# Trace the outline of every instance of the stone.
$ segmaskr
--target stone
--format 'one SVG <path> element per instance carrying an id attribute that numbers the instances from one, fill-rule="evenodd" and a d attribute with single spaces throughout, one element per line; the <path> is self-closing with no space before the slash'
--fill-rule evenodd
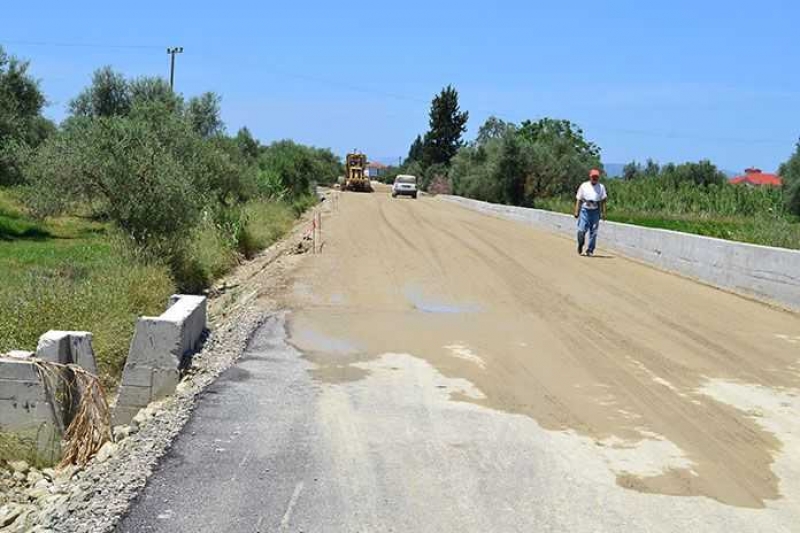
<path id="1" fill-rule="evenodd" d="M 70 480 L 76 473 L 80 471 L 80 468 L 75 465 L 71 464 L 60 468 L 57 472 L 56 479 L 61 482 L 65 482 Z"/>
<path id="2" fill-rule="evenodd" d="M 28 489 L 27 493 L 28 497 L 32 500 L 38 500 L 43 499 L 50 495 L 48 488 L 37 488 Z"/>
<path id="3" fill-rule="evenodd" d="M 51 480 L 55 479 L 56 475 L 56 471 L 52 468 L 46 468 L 42 470 L 42 474 L 47 478 Z"/>
<path id="4" fill-rule="evenodd" d="M 19 482 L 23 482 L 26 481 L 26 475 L 21 472 L 14 472 L 13 477 L 13 479 Z"/>
<path id="5" fill-rule="evenodd" d="M 129 425 L 121 425 L 113 427 L 113 438 L 114 442 L 119 442 L 127 438 L 136 431 Z"/>
<path id="6" fill-rule="evenodd" d="M 15 522 L 17 519 L 26 509 L 25 507 L 17 504 L 7 504 L 0 507 L 0 528 L 6 527 Z"/>
<path id="7" fill-rule="evenodd" d="M 8 464 L 14 472 L 26 474 L 30 468 L 29 464 L 25 461 L 19 460 L 21 461 L 12 461 L 8 462 Z"/>
<path id="8" fill-rule="evenodd" d="M 114 442 L 108 441 L 102 446 L 95 457 L 95 461 L 99 463 L 105 462 L 116 454 L 117 450 L 117 446 Z"/>
<path id="9" fill-rule="evenodd" d="M 31 469 L 27 475 L 27 480 L 29 484 L 33 485 L 44 478 L 43 474 L 37 470 Z"/>

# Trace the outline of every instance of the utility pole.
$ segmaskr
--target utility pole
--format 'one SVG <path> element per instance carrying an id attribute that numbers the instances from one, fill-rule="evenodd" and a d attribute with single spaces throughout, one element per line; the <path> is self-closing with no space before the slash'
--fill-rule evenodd
<path id="1" fill-rule="evenodd" d="M 167 49 L 167 53 L 171 56 L 170 67 L 170 89 L 173 90 L 174 86 L 174 77 L 175 59 L 175 55 L 183 52 L 183 47 L 172 47 Z"/>

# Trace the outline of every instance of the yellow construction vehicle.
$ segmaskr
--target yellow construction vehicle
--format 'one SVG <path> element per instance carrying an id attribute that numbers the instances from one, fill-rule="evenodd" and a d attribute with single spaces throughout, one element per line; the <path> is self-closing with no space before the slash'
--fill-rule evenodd
<path id="1" fill-rule="evenodd" d="M 362 192 L 373 192 L 369 177 L 365 174 L 367 163 L 367 159 L 366 154 L 356 153 L 347 153 L 346 160 L 344 182 L 342 188 L 344 190 Z"/>

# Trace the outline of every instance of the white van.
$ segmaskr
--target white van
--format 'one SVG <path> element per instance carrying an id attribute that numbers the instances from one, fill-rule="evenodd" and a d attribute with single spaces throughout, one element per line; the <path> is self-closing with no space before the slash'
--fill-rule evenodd
<path id="1" fill-rule="evenodd" d="M 416 177 L 412 175 L 398 175 L 395 179 L 392 189 L 392 196 L 393 198 L 399 195 L 407 195 L 417 199 Z"/>

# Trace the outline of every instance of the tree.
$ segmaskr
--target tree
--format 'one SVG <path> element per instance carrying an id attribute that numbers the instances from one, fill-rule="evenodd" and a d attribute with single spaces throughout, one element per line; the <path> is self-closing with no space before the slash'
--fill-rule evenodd
<path id="1" fill-rule="evenodd" d="M 526 187 L 527 203 L 533 203 L 536 198 L 558 195 L 574 192 L 575 188 L 584 180 L 591 168 L 601 168 L 600 149 L 596 144 L 585 139 L 584 134 L 581 128 L 567 120 L 545 118 L 535 122 L 524 121 L 516 133 L 527 145 L 526 152 L 530 154 L 528 176 Z"/>
<path id="2" fill-rule="evenodd" d="M 632 161 L 623 167 L 622 176 L 623 181 L 631 181 L 639 179 L 643 176 L 643 171 L 641 165 L 634 161 Z"/>
<path id="3" fill-rule="evenodd" d="M 462 136 L 465 131 L 469 113 L 460 111 L 457 90 L 448 84 L 432 101 L 429 119 L 429 129 L 423 140 L 423 163 L 427 166 L 437 164 L 448 165 L 457 152 L 463 145 Z"/>
<path id="4" fill-rule="evenodd" d="M 198 146 L 184 122 L 161 107 L 129 117 L 105 116 L 75 120 L 69 129 L 49 140 L 39 150 L 29 166 L 32 194 L 29 198 L 29 206 L 40 215 L 56 214 L 70 202 L 84 202 L 113 221 L 126 234 L 137 249 L 151 251 L 156 254 L 166 254 L 185 234 L 200 214 L 200 194 L 206 190 L 195 181 L 202 174 L 196 170 Z"/>
<path id="5" fill-rule="evenodd" d="M 202 137 L 207 138 L 224 133 L 224 124 L 221 118 L 221 97 L 215 93 L 211 92 L 206 92 L 199 96 L 191 98 L 188 103 L 186 110 L 186 117 L 194 131 Z"/>
<path id="6" fill-rule="evenodd" d="M 54 132 L 55 128 L 53 124 L 42 116 L 41 112 L 45 104 L 45 98 L 40 89 L 38 82 L 28 74 L 29 63 L 7 55 L 0 46 L 0 185 L 18 184 L 24 180 L 22 168 L 32 149 L 36 148 L 41 142 Z"/>
<path id="7" fill-rule="evenodd" d="M 405 164 L 406 166 L 412 162 L 422 162 L 424 153 L 423 146 L 423 142 L 422 137 L 418 135 L 410 147 L 408 155 L 406 159 Z"/>
<path id="8" fill-rule="evenodd" d="M 116 72 L 109 66 L 105 66 L 94 72 L 91 85 L 85 89 L 75 98 L 69 104 L 70 113 L 76 117 L 98 117 L 125 116 L 130 112 L 131 104 L 130 86 L 123 74 Z"/>
<path id="9" fill-rule="evenodd" d="M 166 108 L 173 112 L 180 113 L 183 107 L 183 98 L 179 95 L 173 92 L 165 78 L 148 76 L 142 76 L 135 79 L 128 84 L 129 96 L 131 107 L 148 102 L 160 102 L 164 104 Z"/>
<path id="10" fill-rule="evenodd" d="M 503 139 L 502 148 L 496 170 L 496 181 L 501 182 L 502 199 L 503 203 L 511 205 L 523 205 L 525 198 L 525 186 L 529 167 L 526 163 L 521 140 L 516 135 L 505 135 Z"/>
<path id="11" fill-rule="evenodd" d="M 503 138 L 508 132 L 516 129 L 515 124 L 506 122 L 494 116 L 490 116 L 479 129 L 476 140 L 476 143 L 480 145 L 484 145 L 493 139 Z"/>
<path id="12" fill-rule="evenodd" d="M 661 170 L 660 166 L 652 159 L 648 158 L 644 167 L 643 172 L 644 176 L 648 178 L 656 178 L 660 175 Z"/>
<path id="13" fill-rule="evenodd" d="M 792 214 L 800 216 L 800 139 L 795 146 L 795 151 L 789 159 L 779 167 L 779 173 L 783 181 L 784 194 L 787 208 Z"/>
<path id="14" fill-rule="evenodd" d="M 584 138 L 584 133 L 582 129 L 568 120 L 562 120 L 547 118 L 534 122 L 527 120 L 522 123 L 519 132 L 520 136 L 527 141 L 533 143 L 541 142 L 551 144 L 557 150 L 559 155 L 572 152 L 581 157 L 599 158 L 600 150 L 598 146 Z"/>
<path id="15" fill-rule="evenodd" d="M 311 193 L 311 182 L 314 178 L 316 169 L 315 162 L 308 148 L 289 140 L 275 141 L 264 149 L 259 159 L 259 187 L 262 194 L 267 197 L 291 200 Z"/>
<path id="16" fill-rule="evenodd" d="M 246 126 L 239 129 L 235 138 L 236 143 L 242 155 L 249 161 L 254 161 L 257 159 L 260 152 L 260 142 L 254 138 L 248 128 Z"/>
<path id="17" fill-rule="evenodd" d="M 659 177 L 664 182 L 676 187 L 683 183 L 692 183 L 699 186 L 707 187 L 711 185 L 721 185 L 727 182 L 727 178 L 714 164 L 707 160 L 702 160 L 698 162 L 688 162 L 677 165 L 671 164 L 665 165 L 661 170 Z"/>

